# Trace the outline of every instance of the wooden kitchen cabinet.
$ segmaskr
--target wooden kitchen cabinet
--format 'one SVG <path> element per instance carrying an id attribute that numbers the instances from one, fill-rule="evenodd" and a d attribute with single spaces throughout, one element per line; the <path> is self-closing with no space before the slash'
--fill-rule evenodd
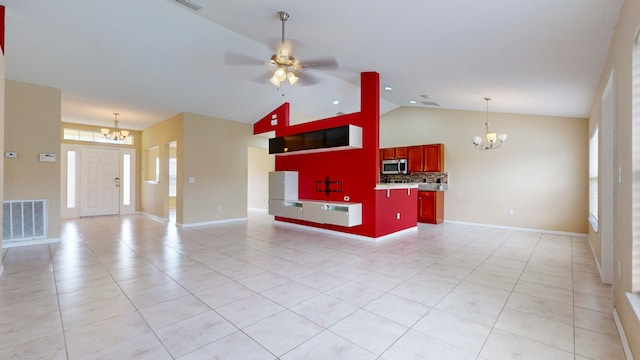
<path id="1" fill-rule="evenodd" d="M 424 172 L 444 172 L 444 144 L 430 144 L 428 145 L 423 145 L 423 166 Z"/>
<path id="2" fill-rule="evenodd" d="M 418 191 L 418 222 L 436 224 L 441 224 L 444 220 L 444 192 L 440 191 Z"/>
<path id="3" fill-rule="evenodd" d="M 411 146 L 407 148 L 408 171 L 409 173 L 422 172 L 444 172 L 444 144 L 430 144 L 428 145 Z"/>
<path id="4" fill-rule="evenodd" d="M 407 147 L 398 147 L 396 148 L 386 148 L 380 149 L 380 156 L 381 160 L 407 159 Z"/>
<path id="5" fill-rule="evenodd" d="M 423 146 L 411 146 L 407 148 L 407 152 L 408 172 L 411 173 L 419 172 L 423 172 Z"/>

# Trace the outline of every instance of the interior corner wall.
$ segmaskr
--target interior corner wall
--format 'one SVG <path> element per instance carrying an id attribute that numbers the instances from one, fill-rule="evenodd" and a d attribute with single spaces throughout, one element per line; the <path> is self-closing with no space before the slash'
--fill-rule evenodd
<path id="1" fill-rule="evenodd" d="M 5 159 L 4 164 L 4 200 L 25 200 L 48 199 L 48 237 L 54 239 L 60 237 L 60 150 L 61 90 L 53 88 L 9 80 L 5 80 L 5 103 L 4 150 L 17 152 L 17 158 Z M 56 154 L 57 162 L 39 162 L 39 153 L 49 153 Z"/>
<path id="2" fill-rule="evenodd" d="M 247 217 L 247 202 L 248 150 L 249 146 L 266 148 L 268 140 L 263 137 L 253 135 L 253 125 L 194 114 L 184 113 L 184 148 L 182 157 L 178 159 L 178 165 L 182 164 L 182 179 L 180 183 L 183 188 L 183 225 L 196 224 L 242 218 Z M 188 182 L 189 178 L 193 178 L 193 183 Z"/>
<path id="3" fill-rule="evenodd" d="M 274 171 L 275 167 L 275 156 L 268 154 L 268 148 L 248 147 L 248 170 L 247 207 L 257 209 L 268 209 L 269 190 L 268 177 L 268 173 Z"/>
<path id="4" fill-rule="evenodd" d="M 633 48 L 640 26 L 640 1 L 636 0 L 624 1 L 600 79 L 597 91 L 594 95 L 589 124 L 591 130 L 601 119 L 601 100 L 612 70 L 615 71 L 615 84 L 614 91 L 616 100 L 615 107 L 616 118 L 615 127 L 614 166 L 621 169 L 622 182 L 614 181 L 614 216 L 614 266 L 617 270 L 619 264 L 620 274 L 615 273 L 613 281 L 614 307 L 618 314 L 634 358 L 640 358 L 640 320 L 634 312 L 627 298 L 627 293 L 632 292 L 634 241 L 634 231 L 633 206 L 638 204 L 633 204 L 633 156 L 632 152 L 633 132 L 633 70 Z M 595 249 L 601 247 L 599 234 L 590 229 L 589 236 Z"/>
<path id="5" fill-rule="evenodd" d="M 509 137 L 502 147 L 494 150 L 482 151 L 476 150 L 471 141 L 474 135 L 484 134 L 485 112 L 402 107 L 381 116 L 380 148 L 435 143 L 443 143 L 445 151 L 445 170 L 449 175 L 449 188 L 445 193 L 445 221 L 449 220 L 494 225 L 579 233 L 587 233 L 588 195 L 588 123 L 586 119 L 494 113 L 490 113 L 489 117 L 494 130 L 507 133 Z M 509 215 L 509 209 L 513 209 L 514 215 Z"/>
<path id="6" fill-rule="evenodd" d="M 168 164 L 169 154 L 167 144 L 173 141 L 177 141 L 177 158 L 178 172 L 177 176 L 178 180 L 176 203 L 176 223 L 182 223 L 182 205 L 181 196 L 182 190 L 180 184 L 184 179 L 181 173 L 181 157 L 183 144 L 184 130 L 184 114 L 178 114 L 155 125 L 142 131 L 141 135 L 140 154 L 141 152 L 139 167 L 141 176 L 140 189 L 140 201 L 141 211 L 161 218 L 165 218 L 169 214 L 165 214 L 165 206 L 168 210 L 168 201 L 169 182 L 168 166 L 163 166 L 163 164 Z M 145 181 L 145 175 L 149 165 L 145 154 L 147 150 L 155 147 L 159 147 L 160 167 L 160 181 L 157 182 Z"/>

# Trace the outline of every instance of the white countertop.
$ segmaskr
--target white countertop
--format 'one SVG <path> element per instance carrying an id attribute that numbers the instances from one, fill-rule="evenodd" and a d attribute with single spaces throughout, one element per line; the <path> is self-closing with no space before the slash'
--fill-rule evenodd
<path id="1" fill-rule="evenodd" d="M 386 190 L 391 189 L 389 190 L 398 189 L 403 189 L 418 188 L 419 184 L 417 183 L 379 183 L 375 186 L 374 190 Z"/>

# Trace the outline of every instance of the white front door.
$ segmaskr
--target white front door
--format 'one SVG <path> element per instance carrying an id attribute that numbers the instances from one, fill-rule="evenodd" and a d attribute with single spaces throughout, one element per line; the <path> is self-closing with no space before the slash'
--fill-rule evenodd
<path id="1" fill-rule="evenodd" d="M 119 157 L 120 151 L 117 149 L 93 148 L 86 147 L 81 149 L 81 175 L 80 182 L 81 186 L 80 207 L 80 216 L 114 215 L 119 213 L 120 176 L 119 165 Z"/>

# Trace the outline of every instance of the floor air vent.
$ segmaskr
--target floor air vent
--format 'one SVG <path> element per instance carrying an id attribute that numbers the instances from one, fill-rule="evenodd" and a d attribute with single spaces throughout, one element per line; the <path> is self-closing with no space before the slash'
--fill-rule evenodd
<path id="1" fill-rule="evenodd" d="M 3 247 L 10 245 L 28 241 L 38 240 L 47 238 L 47 209 L 48 207 L 47 200 L 13 200 L 3 202 Z"/>

